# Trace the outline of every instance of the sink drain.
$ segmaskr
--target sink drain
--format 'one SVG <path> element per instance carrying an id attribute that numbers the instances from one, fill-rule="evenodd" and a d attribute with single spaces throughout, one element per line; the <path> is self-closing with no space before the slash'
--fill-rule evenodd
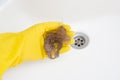
<path id="1" fill-rule="evenodd" d="M 74 45 L 73 43 L 71 46 L 76 49 L 80 49 L 85 48 L 88 44 L 89 41 L 88 36 L 82 33 L 78 33 L 78 31 L 73 38 L 75 39 Z"/>

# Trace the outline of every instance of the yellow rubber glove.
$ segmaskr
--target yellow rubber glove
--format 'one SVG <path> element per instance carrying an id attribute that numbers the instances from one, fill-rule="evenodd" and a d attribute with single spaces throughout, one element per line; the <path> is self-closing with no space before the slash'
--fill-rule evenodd
<path id="1" fill-rule="evenodd" d="M 0 77 L 2 76 L 5 71 L 11 67 L 16 66 L 22 62 L 29 60 L 36 60 L 43 59 L 47 57 L 46 53 L 44 49 L 44 34 L 48 31 L 56 29 L 60 26 L 62 25 L 67 31 L 67 34 L 72 37 L 74 34 L 73 30 L 72 32 L 69 25 L 64 24 L 60 22 L 44 22 L 46 23 L 42 23 L 34 25 L 31 27 L 21 32 L 15 33 L 6 33 L 0 34 Z M 68 44 L 64 44 L 61 50 L 60 49 L 60 53 L 66 52 L 66 51 L 70 50 L 70 46 Z M 70 42 L 69 43 L 69 44 L 73 43 L 74 40 L 72 38 Z"/>

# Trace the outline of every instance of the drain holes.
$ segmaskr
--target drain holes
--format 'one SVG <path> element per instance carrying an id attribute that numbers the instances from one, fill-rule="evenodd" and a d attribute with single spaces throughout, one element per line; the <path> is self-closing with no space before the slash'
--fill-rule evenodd
<path id="1" fill-rule="evenodd" d="M 82 33 L 76 33 L 74 37 L 73 38 L 75 39 L 75 43 L 71 45 L 72 47 L 76 49 L 80 49 L 85 48 L 88 44 L 89 40 L 87 36 L 88 35 L 86 35 Z"/>
<path id="2" fill-rule="evenodd" d="M 80 47 L 80 45 L 77 46 Z"/>
<path id="3" fill-rule="evenodd" d="M 83 42 L 83 40 L 80 41 Z"/>
<path id="4" fill-rule="evenodd" d="M 77 42 L 77 40 L 74 41 Z"/>
<path id="5" fill-rule="evenodd" d="M 83 43 L 80 44 L 83 45 Z"/>
<path id="6" fill-rule="evenodd" d="M 77 43 L 74 44 L 77 45 Z"/>

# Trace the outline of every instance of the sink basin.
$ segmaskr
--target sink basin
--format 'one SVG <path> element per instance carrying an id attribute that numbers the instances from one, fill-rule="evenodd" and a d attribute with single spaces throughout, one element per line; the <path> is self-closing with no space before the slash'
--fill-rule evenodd
<path id="1" fill-rule="evenodd" d="M 120 0 L 5 0 L 9 2 L 7 2 L 1 6 L 0 4 L 0 31 L 1 33 L 6 32 L 16 32 L 21 31 L 25 29 L 34 24 L 42 22 L 51 21 L 58 21 L 63 22 L 69 24 L 74 31 L 79 32 L 85 33 L 89 38 L 90 41 L 88 46 L 86 48 L 82 49 L 77 49 L 71 48 L 71 51 L 67 52 L 67 53 L 62 55 L 58 58 L 54 60 L 46 59 L 42 61 L 39 61 L 25 62 L 18 66 L 14 68 L 10 68 L 3 76 L 3 80 L 120 80 L 119 73 L 120 75 L 120 20 Z"/>

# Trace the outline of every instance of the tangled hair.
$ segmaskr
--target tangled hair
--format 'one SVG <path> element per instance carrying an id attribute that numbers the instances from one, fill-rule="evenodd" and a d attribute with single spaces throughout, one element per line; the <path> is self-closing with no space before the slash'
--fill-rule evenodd
<path id="1" fill-rule="evenodd" d="M 68 43 L 66 42 L 70 41 L 70 36 L 67 35 L 66 29 L 62 26 L 58 27 L 57 29 L 50 31 L 47 32 L 44 39 L 44 46 L 46 53 L 50 59 L 54 59 L 58 57 L 59 57 L 59 52 L 63 45 L 63 43 Z"/>

